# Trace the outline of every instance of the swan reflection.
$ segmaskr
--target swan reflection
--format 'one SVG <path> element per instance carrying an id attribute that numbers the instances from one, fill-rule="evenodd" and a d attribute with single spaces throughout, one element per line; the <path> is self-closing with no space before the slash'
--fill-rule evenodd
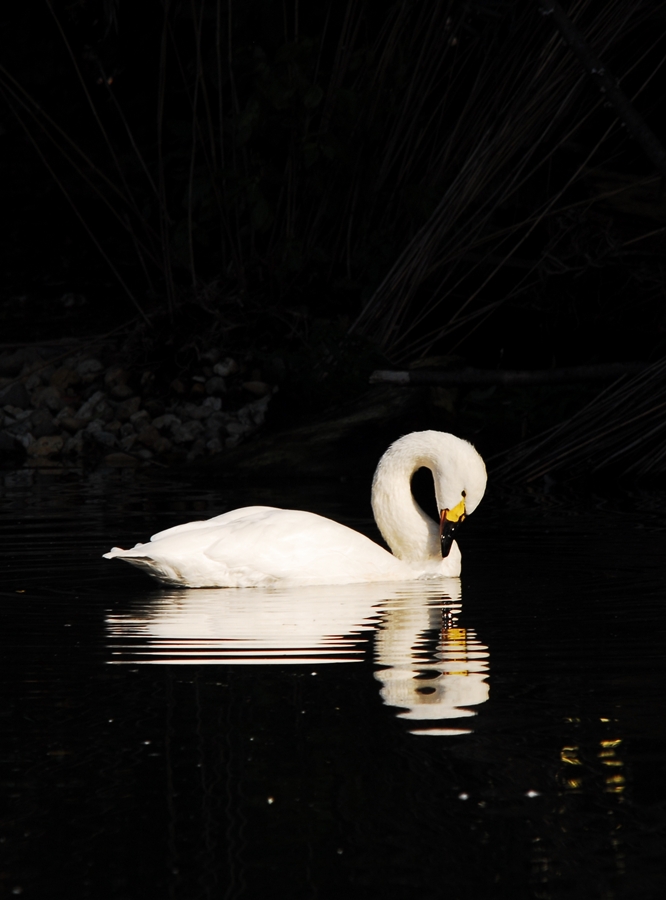
<path id="1" fill-rule="evenodd" d="M 398 717 L 430 723 L 411 730 L 416 734 L 469 734 L 470 728 L 437 727 L 438 722 L 475 716 L 477 712 L 470 708 L 485 702 L 489 697 L 488 674 L 488 649 L 477 638 L 473 630 L 459 626 L 460 591 L 459 582 L 447 595 L 440 595 L 439 603 L 425 603 L 417 594 L 388 599 L 384 602 L 384 615 L 375 642 L 375 660 L 382 668 L 375 672 L 375 678 L 383 684 L 380 693 L 385 705 L 404 708 Z"/>
<path id="2" fill-rule="evenodd" d="M 459 625 L 461 606 L 459 579 L 442 579 L 430 583 L 371 584 L 242 590 L 205 589 L 165 591 L 133 611 L 107 613 L 106 621 L 111 663 L 263 665 L 359 662 L 367 658 L 373 632 L 375 672 L 384 704 L 399 709 L 398 716 L 414 722 L 413 734 L 467 734 L 470 728 L 446 727 L 448 720 L 474 717 L 474 708 L 488 700 L 488 651 L 471 629 Z"/>

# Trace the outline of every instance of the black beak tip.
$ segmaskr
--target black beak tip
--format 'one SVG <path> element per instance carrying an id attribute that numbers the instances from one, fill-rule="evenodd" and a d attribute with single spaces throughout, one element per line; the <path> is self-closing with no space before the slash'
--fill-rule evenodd
<path id="1" fill-rule="evenodd" d="M 450 535 L 442 535 L 441 540 L 441 555 L 443 559 L 448 557 L 449 553 L 450 553 L 453 541 L 453 536 L 449 534 Z"/>
<path id="2" fill-rule="evenodd" d="M 444 520 L 441 524 L 440 530 L 441 550 L 442 558 L 447 558 L 451 550 L 454 538 L 454 534 L 460 522 L 451 522 Z"/>

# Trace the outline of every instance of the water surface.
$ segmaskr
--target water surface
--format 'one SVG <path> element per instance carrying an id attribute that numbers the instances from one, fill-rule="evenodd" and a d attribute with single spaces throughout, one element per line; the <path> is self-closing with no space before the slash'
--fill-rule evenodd
<path id="1" fill-rule="evenodd" d="M 660 496 L 648 493 L 611 500 L 578 497 L 574 502 L 491 494 L 462 531 L 463 575 L 461 582 L 262 591 L 182 591 L 158 588 L 141 573 L 99 557 L 112 545 L 128 546 L 167 526 L 249 503 L 297 506 L 332 516 L 375 537 L 364 488 L 333 484 L 205 487 L 118 471 L 87 478 L 22 472 L 5 475 L 0 510 L 3 557 L 0 722 L 3 810 L 0 822 L 0 896 L 128 898 L 255 898 L 280 890 L 294 897 L 548 898 L 657 898 L 664 890 L 666 691 L 665 524 Z"/>

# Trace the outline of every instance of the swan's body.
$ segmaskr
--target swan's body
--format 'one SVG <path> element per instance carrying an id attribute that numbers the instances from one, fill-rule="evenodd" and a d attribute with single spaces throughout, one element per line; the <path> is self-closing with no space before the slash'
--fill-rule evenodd
<path id="1" fill-rule="evenodd" d="M 252 587 L 262 585 L 307 585 L 412 580 L 418 578 L 449 577 L 460 575 L 460 551 L 454 541 L 446 558 L 442 558 L 441 528 L 419 508 L 411 493 L 410 480 L 416 470 L 425 466 L 432 471 L 438 506 L 444 519 L 457 523 L 476 508 L 485 491 L 486 475 L 484 463 L 472 445 L 447 433 L 427 431 L 409 434 L 396 441 L 381 458 L 373 480 L 372 503 L 377 526 L 394 553 L 390 553 L 360 533 L 338 523 L 309 512 L 263 507 L 240 508 L 205 521 L 186 523 L 155 534 L 147 544 L 138 544 L 130 550 L 114 548 L 104 557 L 123 559 L 162 581 L 189 587 Z"/>

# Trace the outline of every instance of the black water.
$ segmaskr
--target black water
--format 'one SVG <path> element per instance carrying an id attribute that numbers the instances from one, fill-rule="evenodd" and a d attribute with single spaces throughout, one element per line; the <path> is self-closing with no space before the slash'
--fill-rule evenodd
<path id="1" fill-rule="evenodd" d="M 604 898 L 661 898 L 666 886 L 666 601 L 666 517 L 661 497 L 644 493 L 616 501 L 579 497 L 571 501 L 490 496 L 464 527 L 462 584 L 433 589 L 398 588 L 309 592 L 184 592 L 160 590 L 140 573 L 99 556 L 113 544 L 127 546 L 166 526 L 254 502 L 310 508 L 373 534 L 366 497 L 343 485 L 202 488 L 130 473 L 106 473 L 90 478 L 22 472 L 5 476 L 0 507 L 2 684 L 0 692 L 0 897 L 137 898 L 264 898 L 270 891 L 296 898 Z"/>

